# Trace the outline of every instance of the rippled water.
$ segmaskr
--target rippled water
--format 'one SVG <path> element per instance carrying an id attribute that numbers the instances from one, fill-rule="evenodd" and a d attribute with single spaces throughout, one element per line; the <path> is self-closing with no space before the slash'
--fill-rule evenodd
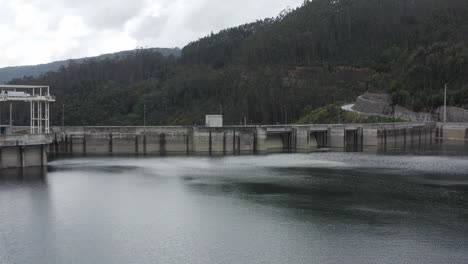
<path id="1" fill-rule="evenodd" d="M 2 172 L 0 179 L 0 263 L 203 263 L 468 263 L 468 156 L 443 151 L 443 156 L 433 153 L 379 155 L 358 153 L 327 153 L 229 157 L 219 158 L 189 157 L 154 158 L 83 158 L 59 160 L 51 163 L 47 173 L 26 170 L 22 177 L 12 172 Z"/>

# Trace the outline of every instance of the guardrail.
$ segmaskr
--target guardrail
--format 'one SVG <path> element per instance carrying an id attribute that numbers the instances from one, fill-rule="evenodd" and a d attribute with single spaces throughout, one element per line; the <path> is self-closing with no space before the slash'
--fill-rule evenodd
<path id="1" fill-rule="evenodd" d="M 36 94 L 32 95 L 28 94 L 22 95 L 15 95 L 1 94 L 0 97 L 0 101 L 7 101 L 11 100 L 18 101 L 24 100 L 25 101 L 55 101 L 56 99 L 56 97 L 55 96 L 47 95 L 38 95 Z"/>

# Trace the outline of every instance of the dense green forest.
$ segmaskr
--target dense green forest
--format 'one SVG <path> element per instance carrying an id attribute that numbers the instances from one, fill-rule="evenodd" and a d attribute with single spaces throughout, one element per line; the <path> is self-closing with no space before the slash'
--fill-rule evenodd
<path id="1" fill-rule="evenodd" d="M 180 58 L 162 56 L 158 52 L 142 50 L 119 59 L 90 60 L 33 78 L 16 79 L 12 83 L 49 84 L 58 99 L 52 110 L 52 124 L 61 124 L 61 106 L 65 107 L 66 125 L 142 125 L 143 113 L 146 104 L 148 125 L 202 124 L 204 114 L 223 113 L 227 124 L 239 124 L 245 117 L 251 123 L 280 123 L 296 121 L 308 115 L 312 109 L 352 100 L 366 91 L 391 93 L 394 103 L 416 110 L 429 110 L 442 104 L 443 86 L 448 82 L 450 89 L 449 100 L 452 105 L 468 107 L 468 0 L 315 0 L 305 2 L 297 9 L 283 11 L 279 16 L 224 30 L 188 44 L 183 50 Z"/>

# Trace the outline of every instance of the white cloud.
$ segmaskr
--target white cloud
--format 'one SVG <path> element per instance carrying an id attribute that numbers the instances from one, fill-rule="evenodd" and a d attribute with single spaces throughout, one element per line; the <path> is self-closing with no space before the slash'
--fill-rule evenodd
<path id="1" fill-rule="evenodd" d="M 222 29 L 253 21 L 262 18 L 275 16 L 287 6 L 299 6 L 303 0 L 161 0 L 34 0 L 0 0 L 0 67 L 7 66 L 37 64 L 58 60 L 96 55 L 139 47 L 182 47 L 191 41 Z"/>

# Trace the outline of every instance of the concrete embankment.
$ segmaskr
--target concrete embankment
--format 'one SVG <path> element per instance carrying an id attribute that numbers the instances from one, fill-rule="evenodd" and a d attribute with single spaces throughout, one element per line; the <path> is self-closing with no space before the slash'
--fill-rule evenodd
<path id="1" fill-rule="evenodd" d="M 375 94 L 367 93 L 358 97 L 352 109 L 359 112 L 367 114 L 381 115 L 386 116 L 399 118 L 412 122 L 429 122 L 438 121 L 433 118 L 432 114 L 426 113 L 418 113 L 405 108 L 400 106 L 396 106 L 392 105 L 390 96 L 387 94 Z"/>
<path id="2" fill-rule="evenodd" d="M 454 107 L 447 107 L 447 122 L 454 123 L 468 123 L 468 110 L 463 109 Z M 439 107 L 439 108 L 435 110 L 433 114 L 434 120 L 443 121 L 444 115 L 444 109 L 443 107 Z"/>
<path id="3" fill-rule="evenodd" d="M 363 113 L 369 114 L 382 115 L 391 116 L 393 113 L 393 109 L 391 105 L 391 101 L 388 95 L 384 94 L 365 94 L 358 97 L 355 104 L 352 108 L 352 110 Z"/>
<path id="4" fill-rule="evenodd" d="M 439 107 L 430 113 L 420 112 L 415 112 L 403 107 L 396 105 L 392 105 L 391 99 L 388 94 L 377 94 L 367 93 L 358 97 L 355 104 L 353 105 L 352 110 L 365 114 L 380 115 L 400 118 L 412 122 L 444 122 L 444 107 Z M 447 107 L 447 122 L 460 123 L 468 123 L 468 110 L 455 107 Z"/>

